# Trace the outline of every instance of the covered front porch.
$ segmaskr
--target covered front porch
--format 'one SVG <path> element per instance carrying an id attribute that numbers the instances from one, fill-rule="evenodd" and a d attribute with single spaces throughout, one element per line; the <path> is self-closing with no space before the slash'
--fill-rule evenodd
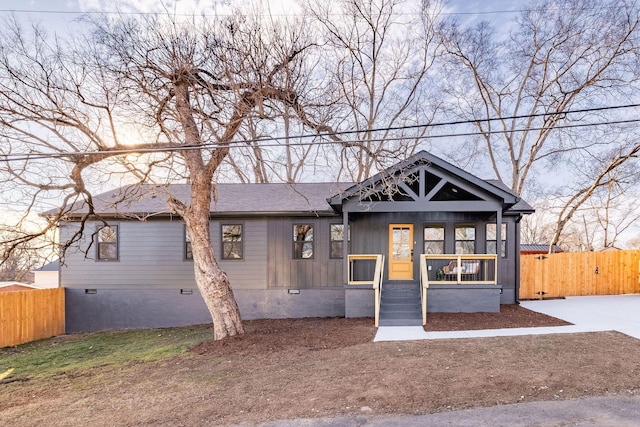
<path id="1" fill-rule="evenodd" d="M 485 254 L 462 255 L 446 254 L 435 255 L 421 254 L 419 258 L 420 275 L 418 280 L 385 280 L 385 254 L 350 254 L 348 258 L 348 279 L 346 293 L 346 310 L 348 318 L 350 310 L 350 300 L 356 304 L 355 310 L 361 310 L 363 303 L 356 298 L 349 298 L 350 294 L 369 294 L 373 292 L 375 326 L 403 326 L 426 325 L 428 311 L 449 312 L 499 312 L 501 288 L 497 283 L 496 272 L 497 255 Z"/>
<path id="2" fill-rule="evenodd" d="M 532 208 L 500 182 L 480 179 L 426 152 L 421 152 L 356 185 L 328 200 L 334 211 L 342 215 L 342 229 L 346 231 L 347 243 L 343 256 L 346 317 L 374 316 L 388 323 L 412 311 L 420 325 L 425 323 L 427 312 L 498 312 L 501 304 L 516 304 L 519 279 L 519 223 L 523 214 L 532 212 Z"/>

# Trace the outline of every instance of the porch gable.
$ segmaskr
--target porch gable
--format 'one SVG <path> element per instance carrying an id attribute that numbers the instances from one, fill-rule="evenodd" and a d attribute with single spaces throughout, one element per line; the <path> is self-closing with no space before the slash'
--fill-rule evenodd
<path id="1" fill-rule="evenodd" d="M 495 185 L 489 181 L 480 179 L 429 153 L 422 151 L 408 159 L 393 166 L 360 183 L 355 184 L 343 192 L 327 200 L 337 213 L 354 212 L 418 212 L 422 211 L 443 212 L 503 212 L 521 202 L 520 198 L 502 185 Z"/>

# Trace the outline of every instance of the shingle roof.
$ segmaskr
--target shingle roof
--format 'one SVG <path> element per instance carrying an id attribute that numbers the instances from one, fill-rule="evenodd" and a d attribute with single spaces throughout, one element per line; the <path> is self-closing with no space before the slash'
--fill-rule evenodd
<path id="1" fill-rule="evenodd" d="M 60 269 L 60 262 L 59 260 L 55 260 L 53 261 L 48 263 L 42 267 L 38 269 L 32 270 L 35 271 L 41 272 L 54 271 L 59 271 Z"/>
<path id="2" fill-rule="evenodd" d="M 329 183 L 302 183 L 294 184 L 275 183 L 271 184 L 218 184 L 211 206 L 211 214 L 259 214 L 263 215 L 293 213 L 306 214 L 335 214 L 327 202 L 328 198 L 338 193 L 351 184 Z M 123 187 L 94 196 L 95 213 L 105 216 L 160 215 L 169 213 L 167 202 L 169 194 L 181 201 L 188 202 L 190 198 L 190 186 L 186 184 L 175 184 L 167 186 L 145 185 Z M 73 207 L 69 217 L 80 216 L 89 210 L 85 202 Z M 53 214 L 57 211 L 49 211 L 44 214 Z"/>
<path id="3" fill-rule="evenodd" d="M 233 183 L 217 185 L 210 210 L 213 215 L 335 215 L 343 201 L 357 194 L 360 186 L 350 183 L 334 183 L 301 183 L 293 184 L 279 183 L 261 184 Z M 156 185 L 147 184 L 119 188 L 94 197 L 94 213 L 103 216 L 142 216 L 169 215 L 170 211 L 167 201 L 170 196 L 188 204 L 190 197 L 190 184 Z M 442 169 L 447 170 L 503 200 L 508 213 L 520 214 L 534 212 L 533 208 L 500 181 L 492 180 L 483 180 L 462 170 L 427 152 L 421 151 L 404 161 L 388 169 L 385 173 L 389 174 L 394 170 L 401 170 L 415 164 L 433 164 Z M 88 212 L 88 206 L 83 202 L 77 205 L 66 215 L 70 218 L 78 217 Z M 362 182 L 363 185 L 375 183 L 383 173 Z M 55 215 L 57 210 L 44 212 L 44 215 Z"/>
<path id="4" fill-rule="evenodd" d="M 510 207 L 509 212 L 526 213 L 532 213 L 536 210 L 529 204 L 520 197 L 516 204 Z M 485 180 L 490 184 L 494 186 L 502 189 L 514 195 L 516 194 L 506 185 L 502 181 L 494 179 Z"/>

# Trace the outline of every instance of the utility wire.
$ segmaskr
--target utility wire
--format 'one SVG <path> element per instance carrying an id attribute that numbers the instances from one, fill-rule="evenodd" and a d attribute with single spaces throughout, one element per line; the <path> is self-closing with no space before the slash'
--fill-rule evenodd
<path id="1" fill-rule="evenodd" d="M 180 13 L 163 11 L 159 12 L 130 11 L 128 12 L 122 11 L 96 10 L 90 11 L 68 10 L 26 9 L 0 9 L 0 13 L 25 14 L 44 14 L 67 15 L 136 15 L 143 16 L 164 15 L 190 17 L 195 15 L 207 17 L 220 16 L 233 16 L 232 12 L 212 13 L 201 13 L 197 11 Z M 515 9 L 511 10 L 505 9 L 499 10 L 471 11 L 439 12 L 439 14 L 445 16 L 463 16 L 513 14 L 518 13 L 534 12 L 536 10 L 530 9 Z M 297 16 L 302 14 L 288 13 L 270 13 L 270 15 L 277 16 Z M 396 14 L 403 15 L 416 15 L 420 12 L 396 12 Z M 571 10 L 576 8 L 557 6 L 557 10 Z M 346 13 L 332 13 L 331 16 L 346 16 Z M 601 10 L 605 7 L 593 7 L 588 10 Z"/>
<path id="2" fill-rule="evenodd" d="M 486 136 L 496 134 L 504 134 L 504 130 L 464 132 L 430 135 L 422 135 L 343 140 L 339 141 L 325 139 L 333 136 L 350 135 L 362 132 L 362 130 L 343 131 L 260 138 L 231 141 L 227 143 L 208 143 L 196 145 L 182 145 L 159 147 L 135 148 L 115 150 L 26 154 L 25 153 L 0 155 L 0 162 L 24 161 L 97 155 L 106 155 L 145 154 L 188 151 L 225 148 L 241 148 L 247 145 L 258 144 L 260 148 L 280 147 L 284 145 L 279 141 L 313 138 L 324 138 L 324 141 L 298 142 L 287 142 L 287 146 L 330 145 L 356 146 L 361 143 L 409 140 L 419 140 L 479 136 Z M 608 111 L 627 108 L 638 108 L 640 104 L 628 104 L 624 105 L 579 109 L 550 114 L 543 113 L 484 119 L 452 121 L 404 126 L 377 128 L 367 131 L 372 133 L 404 130 L 421 129 L 468 124 L 477 124 L 482 122 L 505 121 L 536 117 L 549 117 L 560 116 L 565 117 L 570 114 L 600 111 Z M 533 131 L 590 127 L 640 122 L 640 118 L 620 120 L 547 126 L 530 127 L 507 130 L 515 133 Z"/>

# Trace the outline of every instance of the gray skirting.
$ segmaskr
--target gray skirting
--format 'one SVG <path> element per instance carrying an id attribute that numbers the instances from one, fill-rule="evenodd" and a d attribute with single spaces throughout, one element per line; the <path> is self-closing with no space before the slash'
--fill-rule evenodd
<path id="1" fill-rule="evenodd" d="M 127 290 L 103 289 L 91 290 L 66 288 L 65 292 L 66 302 L 66 332 L 186 326 L 211 322 L 211 317 L 197 289 L 171 289 L 157 290 L 149 289 Z M 243 319 L 321 317 L 342 317 L 353 318 L 374 316 L 374 291 L 368 286 L 347 286 L 330 288 L 293 290 L 283 289 L 255 290 L 245 289 L 233 291 Z M 499 312 L 501 299 L 505 299 L 498 285 L 433 285 L 428 290 L 428 312 Z"/>
<path id="2" fill-rule="evenodd" d="M 428 290 L 427 297 L 427 312 L 499 312 L 501 300 L 501 287 L 494 285 L 431 285 Z"/>
<path id="3" fill-rule="evenodd" d="M 105 289 L 91 290 L 65 289 L 66 332 L 74 332 L 119 329 L 133 329 L 184 326 L 207 323 L 211 323 L 211 317 L 205 304 L 197 289 L 179 289 L 157 290 L 148 289 L 136 290 L 123 290 Z M 260 290 L 235 290 L 234 293 L 243 319 L 318 317 L 343 317 L 345 313 L 344 292 L 343 287 L 316 289 L 300 289 L 298 293 L 291 293 L 286 289 Z"/>

